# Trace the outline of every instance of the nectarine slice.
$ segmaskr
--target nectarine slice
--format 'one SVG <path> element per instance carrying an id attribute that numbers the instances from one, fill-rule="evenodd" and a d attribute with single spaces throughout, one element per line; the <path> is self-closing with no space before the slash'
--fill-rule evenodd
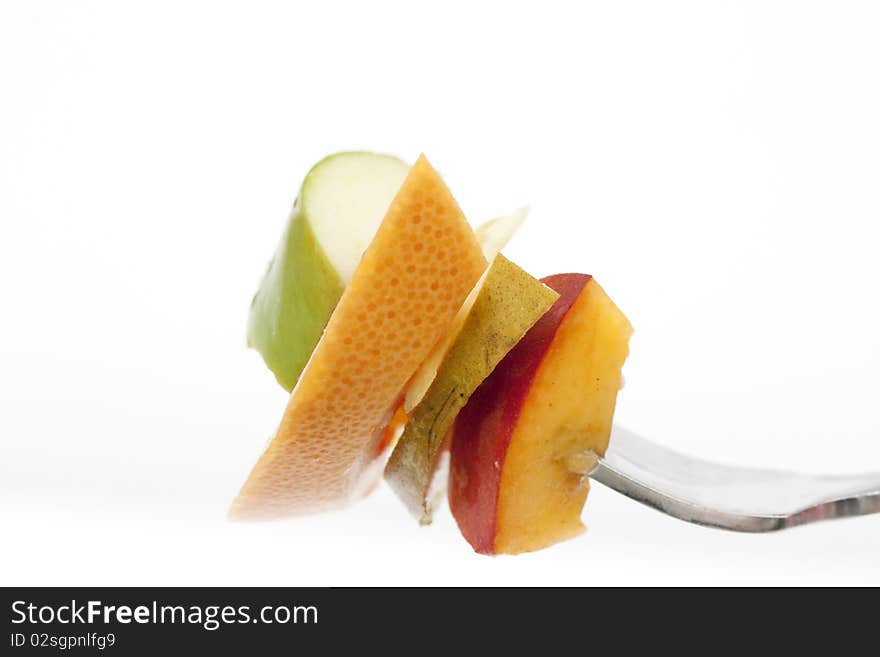
<path id="1" fill-rule="evenodd" d="M 423 155 L 412 167 L 354 273 L 294 389 L 274 438 L 258 461 L 229 512 L 234 518 L 264 518 L 319 511 L 342 506 L 363 494 L 382 473 L 375 468 L 376 448 L 409 378 L 445 332 L 469 291 L 480 277 L 487 264 L 473 233 L 452 195 Z"/>
<path id="2" fill-rule="evenodd" d="M 476 551 L 488 554 L 534 551 L 578 534 L 584 529 L 580 517 L 589 489 L 588 478 L 571 467 L 590 454 L 603 455 L 608 445 L 617 394 L 621 384 L 621 369 L 627 356 L 632 326 L 597 283 L 588 275 L 564 274 L 541 279 L 561 297 L 508 354 L 472 396 L 453 424 L 449 489 L 449 504 L 462 532 Z"/>

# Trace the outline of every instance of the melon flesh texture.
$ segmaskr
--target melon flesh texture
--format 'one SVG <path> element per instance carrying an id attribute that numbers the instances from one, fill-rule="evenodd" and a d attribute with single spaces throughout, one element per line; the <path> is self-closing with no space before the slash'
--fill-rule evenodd
<path id="1" fill-rule="evenodd" d="M 376 448 L 410 377 L 445 332 L 459 308 L 487 265 L 473 233 L 451 193 L 423 155 L 408 173 L 336 308 L 289 401 L 278 430 L 251 473 L 229 512 L 233 518 L 256 519 L 315 512 L 345 506 L 369 489 L 375 472 Z"/>
<path id="2" fill-rule="evenodd" d="M 465 301 L 450 330 L 449 346 L 443 349 L 443 358 L 430 384 L 408 415 L 408 421 L 385 469 L 386 480 L 411 513 L 424 525 L 431 522 L 437 494 L 444 490 L 432 485 L 439 458 L 445 447 L 444 439 L 456 416 L 475 390 L 510 349 L 514 347 L 526 332 L 550 307 L 559 295 L 499 254 Z"/>
<path id="3" fill-rule="evenodd" d="M 580 470 L 584 463 L 606 453 L 616 401 L 632 328 L 624 315 L 590 276 L 566 273 L 541 280 L 561 294 L 559 299 L 496 368 L 457 417 L 452 433 L 449 504 L 463 534 L 476 551 L 487 554 L 516 553 L 540 549 L 583 532 L 580 516 L 589 490 L 589 479 Z"/>
<path id="4" fill-rule="evenodd" d="M 248 346 L 258 351 L 280 384 L 288 391 L 292 390 L 365 250 L 410 167 L 395 157 L 367 152 L 353 151 L 330 155 L 315 165 L 305 178 L 276 252 L 251 303 L 247 334 Z"/>
<path id="5" fill-rule="evenodd" d="M 480 288 L 489 270 L 489 268 L 471 291 L 454 319 L 451 327 L 445 338 L 438 343 L 413 376 L 407 387 L 403 410 L 408 414 L 424 397 L 437 374 L 440 365 L 455 340 L 475 301 Z M 500 251 L 509 241 L 525 220 L 528 210 L 523 207 L 513 213 L 490 220 L 480 225 L 474 232 L 487 262 L 493 263 Z M 404 426 L 400 424 L 398 438 Z"/>

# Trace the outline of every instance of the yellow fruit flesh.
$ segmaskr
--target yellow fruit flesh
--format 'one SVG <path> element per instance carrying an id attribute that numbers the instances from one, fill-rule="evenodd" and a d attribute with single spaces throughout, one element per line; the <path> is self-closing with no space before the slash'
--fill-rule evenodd
<path id="1" fill-rule="evenodd" d="M 274 438 L 253 469 L 229 513 L 234 518 L 264 518 L 319 511 L 348 504 L 372 484 L 364 479 L 376 476 L 375 451 L 408 379 L 442 336 L 467 295 L 487 265 L 471 229 L 449 190 L 425 158 L 421 156 L 411 169 L 345 291 L 294 390 Z"/>
<path id="2" fill-rule="evenodd" d="M 608 445 L 617 393 L 621 385 L 621 369 L 628 353 L 628 341 L 633 331 L 627 319 L 594 280 L 589 280 L 560 326 L 536 374 L 505 456 L 499 494 L 495 544 L 495 553 L 516 553 L 537 550 L 583 532 L 580 516 L 589 490 L 588 479 L 570 469 L 588 449 L 602 456 Z"/>

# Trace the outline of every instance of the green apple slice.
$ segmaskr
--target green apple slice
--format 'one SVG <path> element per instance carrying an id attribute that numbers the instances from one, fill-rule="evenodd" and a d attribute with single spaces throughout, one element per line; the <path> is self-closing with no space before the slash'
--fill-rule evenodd
<path id="1" fill-rule="evenodd" d="M 393 156 L 355 151 L 331 155 L 318 162 L 305 177 L 280 243 L 251 304 L 247 335 L 248 346 L 257 350 L 282 386 L 289 391 L 293 389 L 343 291 L 409 170 L 409 165 Z"/>
<path id="2" fill-rule="evenodd" d="M 442 482 L 437 469 L 444 451 L 444 439 L 456 416 L 475 390 L 509 351 L 558 298 L 558 294 L 499 254 L 470 293 L 453 322 L 449 337 L 435 351 L 418 372 L 408 389 L 404 407 L 407 412 L 407 422 L 386 466 L 385 478 L 410 511 L 424 524 L 430 523 Z"/>

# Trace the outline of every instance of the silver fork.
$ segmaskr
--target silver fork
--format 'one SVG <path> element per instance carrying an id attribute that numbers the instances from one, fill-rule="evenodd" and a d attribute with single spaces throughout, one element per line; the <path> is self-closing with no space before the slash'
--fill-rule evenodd
<path id="1" fill-rule="evenodd" d="M 743 532 L 769 532 L 823 520 L 863 515 L 880 512 L 880 473 L 849 475 L 810 475 L 722 465 L 696 459 L 665 448 L 615 425 L 608 452 L 589 473 L 590 478 L 644 504 L 677 518 L 696 524 Z"/>

